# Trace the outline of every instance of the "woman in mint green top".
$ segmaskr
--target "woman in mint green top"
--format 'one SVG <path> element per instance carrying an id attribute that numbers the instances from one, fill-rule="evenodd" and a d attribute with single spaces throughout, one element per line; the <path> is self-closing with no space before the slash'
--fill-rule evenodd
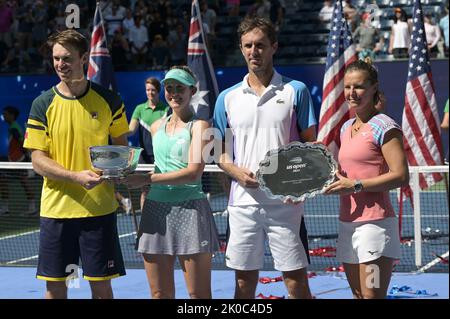
<path id="1" fill-rule="evenodd" d="M 137 251 L 143 253 L 146 271 L 151 290 L 152 298 L 175 298 L 174 269 L 175 259 L 178 258 L 183 270 L 187 287 L 191 298 L 211 299 L 211 262 L 212 254 L 219 249 L 218 235 L 209 204 L 202 190 L 201 177 L 206 163 L 202 157 L 204 147 L 211 141 L 202 138 L 204 132 L 210 127 L 207 121 L 196 119 L 190 101 L 196 90 L 196 80 L 191 70 L 185 66 L 175 66 L 166 75 L 163 81 L 165 88 L 165 97 L 173 112 L 169 117 L 163 118 L 153 123 L 150 128 L 152 136 L 155 161 L 155 171 L 147 174 L 135 173 L 124 179 L 123 183 L 134 188 L 151 184 L 151 189 L 145 201 L 137 241 Z"/>

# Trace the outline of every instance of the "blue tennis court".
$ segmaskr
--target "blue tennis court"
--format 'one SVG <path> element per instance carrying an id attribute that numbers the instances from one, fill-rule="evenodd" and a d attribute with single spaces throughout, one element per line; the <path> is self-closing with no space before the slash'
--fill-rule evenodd
<path id="1" fill-rule="evenodd" d="M 422 265 L 432 264 L 427 273 L 415 274 L 418 269 L 414 264 L 414 224 L 412 208 L 409 201 L 404 202 L 402 222 L 402 260 L 396 266 L 390 288 L 391 298 L 444 299 L 449 298 L 449 288 L 448 259 L 449 244 L 448 239 L 448 209 L 446 192 L 421 192 L 422 246 Z M 338 197 L 318 196 L 305 202 L 306 220 L 309 238 L 309 246 L 311 255 L 310 280 L 311 289 L 316 298 L 331 299 L 340 299 L 353 298 L 350 289 L 343 273 L 334 271 L 340 266 L 334 257 L 333 248 L 336 246 L 339 202 Z M 37 262 L 39 237 L 37 216 L 34 223 L 35 227 L 27 231 L 0 237 L 0 263 L 0 278 L 3 288 L 0 294 L 0 298 L 42 298 L 45 290 L 45 282 L 35 279 L 35 266 Z M 134 250 L 135 232 L 131 215 L 117 214 L 119 235 L 127 270 L 127 276 L 114 280 L 113 285 L 116 298 L 149 298 L 149 289 L 140 254 Z M 227 269 L 224 263 L 224 252 L 220 251 L 214 256 L 212 280 L 213 298 L 229 299 L 234 296 L 234 274 L 232 270 Z M 221 239 L 224 244 L 227 224 L 226 199 L 224 194 L 211 196 L 210 200 Z M 259 285 L 257 291 L 261 298 L 271 296 L 284 297 L 287 293 L 283 283 L 278 281 Z M 267 248 L 264 268 L 259 277 L 278 278 L 281 274 L 274 270 L 270 252 Z M 90 298 L 90 292 L 87 281 L 80 279 L 80 288 L 71 288 L 69 294 L 70 298 Z M 188 298 L 181 270 L 176 269 L 177 298 Z M 397 193 L 391 191 L 391 199 L 398 212 Z M 316 254 L 322 250 L 327 253 Z M 137 215 L 139 221 L 140 216 L 139 211 Z"/>
<path id="2" fill-rule="evenodd" d="M 395 273 L 391 281 L 389 297 L 403 299 L 449 299 L 449 275 L 433 273 L 420 274 L 402 273 Z M 30 267 L 1 267 L 0 272 L 0 278 L 2 285 L 0 292 L 0 299 L 36 299 L 43 298 L 45 290 L 45 282 L 35 279 L 35 269 Z M 340 273 L 316 273 L 309 281 L 313 295 L 318 299 L 351 299 L 352 295 L 344 274 Z M 112 282 L 115 298 L 124 299 L 150 299 L 150 293 L 144 269 L 128 269 L 126 276 L 116 279 Z M 234 273 L 230 270 L 212 270 L 212 295 L 214 299 L 232 299 L 234 292 Z M 272 282 L 267 284 L 259 283 L 256 292 L 257 298 L 270 297 L 270 296 L 284 298 L 288 297 L 283 282 Z M 80 299 L 87 299 L 91 298 L 89 285 L 86 280 L 80 279 L 78 289 L 75 284 L 69 290 L 69 298 Z M 181 270 L 175 270 L 176 299 L 188 299 L 189 295 L 186 290 Z M 276 278 L 282 274 L 274 271 L 260 271 L 260 277 Z"/>

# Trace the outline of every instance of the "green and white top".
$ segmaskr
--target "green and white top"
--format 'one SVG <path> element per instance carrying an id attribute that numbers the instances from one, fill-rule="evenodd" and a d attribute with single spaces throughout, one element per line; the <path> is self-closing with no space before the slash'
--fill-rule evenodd
<path id="1" fill-rule="evenodd" d="M 155 159 L 155 173 L 165 173 L 179 170 L 187 167 L 189 158 L 189 150 L 191 142 L 191 136 L 192 126 L 196 119 L 192 119 L 182 130 L 176 132 L 172 135 L 166 134 L 166 126 L 171 116 L 164 119 L 153 138 L 153 148 Z M 197 199 L 206 198 L 202 190 L 201 178 L 193 183 L 174 185 L 157 184 L 151 185 L 151 189 L 146 199 L 162 202 L 178 202 Z"/>

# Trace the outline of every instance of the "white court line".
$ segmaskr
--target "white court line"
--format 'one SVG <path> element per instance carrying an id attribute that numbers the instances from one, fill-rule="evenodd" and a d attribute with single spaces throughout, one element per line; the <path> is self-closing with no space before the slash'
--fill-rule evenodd
<path id="1" fill-rule="evenodd" d="M 38 255 L 34 255 L 36 256 L 27 257 L 11 261 L 9 261 L 5 264 L 13 264 L 18 263 L 24 261 L 26 261 L 38 258 Z"/>
<path id="2" fill-rule="evenodd" d="M 38 230 L 31 231 L 17 234 L 15 235 L 9 235 L 4 237 L 0 237 L 0 240 L 4 240 L 18 237 L 23 236 L 29 235 L 32 234 L 37 233 L 39 232 L 39 228 Z"/>
<path id="3" fill-rule="evenodd" d="M 136 232 L 135 231 L 130 233 L 119 235 L 119 239 L 122 238 L 127 237 L 132 235 L 136 235 Z"/>
<path id="4" fill-rule="evenodd" d="M 26 257 L 10 261 L 6 262 L 6 264 L 13 264 L 25 261 L 32 260 L 38 258 L 38 255 L 33 255 L 35 256 L 27 257 Z M 120 238 L 126 237 L 137 234 L 135 233 L 137 232 L 132 232 L 132 233 L 123 234 L 118 237 Z"/>
<path id="5" fill-rule="evenodd" d="M 13 235 L 9 235 L 4 237 L 0 237 L 0 240 L 3 240 L 15 238 L 22 236 L 30 235 L 31 234 L 37 233 L 41 230 L 38 229 L 37 230 L 31 231 L 26 232 Z M 129 235 L 135 234 L 135 232 L 133 233 L 127 234 L 121 236 L 131 236 Z M 119 216 L 125 216 L 125 214 L 122 214 L 117 216 L 121 217 Z M 120 235 L 119 238 L 121 238 Z"/>

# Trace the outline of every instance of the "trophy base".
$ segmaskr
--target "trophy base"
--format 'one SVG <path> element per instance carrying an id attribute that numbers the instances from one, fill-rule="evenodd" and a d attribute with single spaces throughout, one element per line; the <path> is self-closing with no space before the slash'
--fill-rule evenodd
<path id="1" fill-rule="evenodd" d="M 103 170 L 101 177 L 101 179 L 109 180 L 112 179 L 120 178 L 125 176 L 125 172 L 124 171 L 112 170 Z"/>

